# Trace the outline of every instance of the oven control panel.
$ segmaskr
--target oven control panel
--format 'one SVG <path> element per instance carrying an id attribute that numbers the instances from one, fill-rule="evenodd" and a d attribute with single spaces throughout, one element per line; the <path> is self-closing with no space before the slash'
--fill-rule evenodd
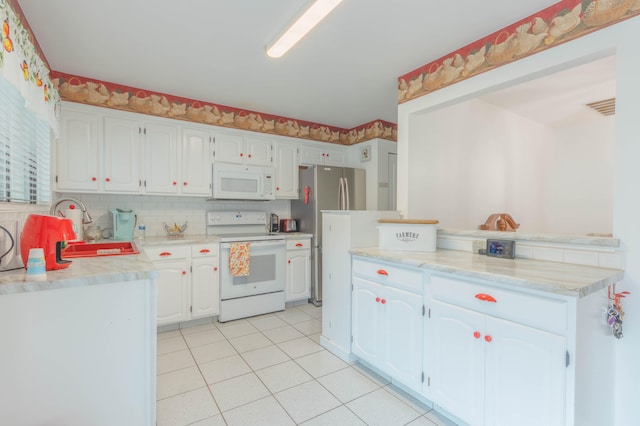
<path id="1" fill-rule="evenodd" d="M 261 225 L 266 226 L 267 222 L 267 215 L 265 212 L 249 211 L 209 211 L 207 214 L 207 225 L 212 226 L 248 225 Z"/>

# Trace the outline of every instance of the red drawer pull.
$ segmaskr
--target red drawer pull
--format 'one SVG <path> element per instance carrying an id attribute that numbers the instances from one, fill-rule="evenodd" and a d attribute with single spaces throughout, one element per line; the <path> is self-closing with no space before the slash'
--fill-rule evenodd
<path id="1" fill-rule="evenodd" d="M 302 243 L 298 243 L 294 246 L 298 247 L 302 247 L 304 245 Z"/>
<path id="2" fill-rule="evenodd" d="M 377 270 L 377 274 L 381 275 L 388 276 L 388 272 L 382 269 L 378 269 L 380 270 Z"/>
<path id="3" fill-rule="evenodd" d="M 381 304 L 386 304 L 386 300 L 385 299 L 381 299 L 381 303 L 380 301 Z"/>
<path id="4" fill-rule="evenodd" d="M 208 249 L 202 249 L 198 252 L 203 253 L 208 253 L 211 251 Z"/>
<path id="5" fill-rule="evenodd" d="M 188 273 L 186 271 L 182 271 L 182 275 L 186 275 Z"/>
<path id="6" fill-rule="evenodd" d="M 482 294 L 476 294 L 475 297 L 476 298 L 479 300 L 483 301 L 496 303 L 497 302 L 495 298 L 494 299 L 491 295 L 480 293 Z"/>
<path id="7" fill-rule="evenodd" d="M 481 337 L 481 333 L 477 331 L 476 330 L 473 334 L 474 338 L 479 339 Z"/>
<path id="8" fill-rule="evenodd" d="M 377 303 L 380 302 L 381 299 L 379 297 L 375 297 L 377 298 L 375 299 Z"/>
<path id="9" fill-rule="evenodd" d="M 492 337 L 490 335 L 486 335 L 488 336 L 485 336 L 484 340 L 489 343 L 490 342 L 492 341 Z"/>
<path id="10" fill-rule="evenodd" d="M 173 254 L 170 252 L 162 252 L 158 255 L 160 256 L 167 257 L 165 256 L 170 256 Z"/>
<path id="11" fill-rule="evenodd" d="M 218 270 L 218 267 L 214 267 L 213 270 L 216 271 Z"/>

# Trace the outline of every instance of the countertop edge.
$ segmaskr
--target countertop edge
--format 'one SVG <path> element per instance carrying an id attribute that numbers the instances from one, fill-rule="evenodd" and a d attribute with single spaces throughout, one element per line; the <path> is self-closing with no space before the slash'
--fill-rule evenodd
<path id="1" fill-rule="evenodd" d="M 463 279 L 470 279 L 489 280 L 496 285 L 522 291 L 535 291 L 570 297 L 582 298 L 624 278 L 624 270 L 610 269 L 579 265 L 523 259 L 517 260 L 490 258 L 476 254 L 449 250 L 439 250 L 435 252 L 425 252 L 423 260 L 409 257 L 406 253 L 420 257 L 419 252 L 406 252 L 381 250 L 376 247 L 370 248 L 356 248 L 349 250 L 351 254 L 414 267 L 436 272 L 452 274 Z M 428 258 L 429 255 L 433 256 L 436 252 L 442 255 L 450 254 L 459 258 L 466 255 L 470 259 L 476 256 L 478 261 L 483 261 L 500 263 L 509 262 L 525 262 L 532 266 L 539 265 L 546 265 L 554 269 L 559 269 L 558 277 L 551 280 L 547 277 L 536 279 L 500 274 L 460 267 L 449 263 L 449 264 Z M 601 271 L 603 276 L 575 286 L 564 287 L 559 284 L 564 282 L 560 276 L 573 271 Z"/>

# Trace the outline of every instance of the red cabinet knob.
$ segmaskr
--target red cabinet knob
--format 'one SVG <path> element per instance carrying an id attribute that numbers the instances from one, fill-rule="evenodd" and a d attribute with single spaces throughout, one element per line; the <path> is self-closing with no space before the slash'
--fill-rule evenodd
<path id="1" fill-rule="evenodd" d="M 298 247 L 302 247 L 304 245 L 302 243 L 298 243 L 294 246 Z"/>
<path id="2" fill-rule="evenodd" d="M 188 273 L 186 271 L 182 271 L 182 275 L 186 275 Z"/>
<path id="3" fill-rule="evenodd" d="M 477 299 L 483 301 L 495 303 L 497 302 L 495 298 L 490 295 L 480 293 L 482 294 L 476 294 L 475 297 Z"/>
<path id="4" fill-rule="evenodd" d="M 276 190 L 278 191 L 281 189 L 278 187 L 276 187 Z"/>
<path id="5" fill-rule="evenodd" d="M 381 299 L 378 297 L 377 296 L 375 300 L 377 303 L 380 302 Z"/>
<path id="6" fill-rule="evenodd" d="M 208 249 L 202 249 L 198 252 L 203 253 L 208 253 L 211 251 Z"/>
<path id="7" fill-rule="evenodd" d="M 96 177 L 92 177 L 91 179 L 92 181 L 96 181 L 98 179 Z"/>
<path id="8" fill-rule="evenodd" d="M 386 300 L 385 299 L 381 299 L 381 304 L 386 304 Z"/>
<path id="9" fill-rule="evenodd" d="M 327 153 L 326 156 L 329 157 L 331 155 Z"/>
<path id="10" fill-rule="evenodd" d="M 248 157 L 250 158 L 253 156 L 250 154 L 248 154 Z"/>
<path id="11" fill-rule="evenodd" d="M 240 157 L 243 157 L 243 153 L 240 153 Z"/>
<path id="12" fill-rule="evenodd" d="M 288 260 L 288 264 L 291 264 L 291 260 Z"/>
<path id="13" fill-rule="evenodd" d="M 481 333 L 477 331 L 476 330 L 473 334 L 474 338 L 479 339 L 481 337 Z"/>
<path id="14" fill-rule="evenodd" d="M 376 270 L 377 274 L 381 275 L 388 276 L 388 272 L 382 269 Z"/>
<path id="15" fill-rule="evenodd" d="M 105 180 L 106 182 L 110 182 L 110 178 L 106 178 Z"/>
<path id="16" fill-rule="evenodd" d="M 218 270 L 218 267 L 214 267 L 213 270 L 216 271 Z"/>
<path id="17" fill-rule="evenodd" d="M 490 335 L 486 335 L 484 338 L 484 339 L 486 342 L 490 342 L 492 341 L 492 337 Z"/>
<path id="18" fill-rule="evenodd" d="M 170 256 L 173 254 L 170 252 L 162 252 L 158 255 L 160 256 L 167 257 L 165 256 Z"/>
<path id="19" fill-rule="evenodd" d="M 173 186 L 176 186 L 177 184 L 176 180 L 175 182 L 174 180 L 172 183 Z"/>
<path id="20" fill-rule="evenodd" d="M 183 182 L 183 186 L 187 186 L 189 184 L 187 182 Z"/>

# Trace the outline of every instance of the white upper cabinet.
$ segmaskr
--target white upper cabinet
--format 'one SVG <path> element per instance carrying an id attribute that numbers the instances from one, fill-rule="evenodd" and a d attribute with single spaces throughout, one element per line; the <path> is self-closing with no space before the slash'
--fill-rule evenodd
<path id="1" fill-rule="evenodd" d="M 178 174 L 178 129 L 173 125 L 155 124 L 145 124 L 143 132 L 145 143 L 144 167 L 145 171 L 144 188 L 144 193 L 170 195 L 179 193 Z"/>
<path id="2" fill-rule="evenodd" d="M 271 139 L 253 136 L 244 136 L 232 134 L 221 133 L 217 133 L 214 138 L 214 150 L 213 157 L 215 162 L 222 162 L 235 164 L 256 165 L 270 166 L 273 165 L 273 143 Z"/>
<path id="3" fill-rule="evenodd" d="M 298 199 L 299 195 L 298 190 L 299 173 L 298 175 L 298 161 L 297 144 L 280 142 L 276 142 L 274 149 L 274 165 L 276 169 L 276 198 L 287 199 Z"/>
<path id="4" fill-rule="evenodd" d="M 98 151 L 101 140 L 101 117 L 98 113 L 69 110 L 64 105 L 61 119 L 60 136 L 56 142 L 55 153 L 57 166 L 54 187 L 62 191 L 66 190 L 97 191 L 99 187 L 99 164 Z"/>
<path id="5" fill-rule="evenodd" d="M 185 127 L 182 129 L 181 176 L 181 190 L 183 194 L 198 195 L 202 195 L 207 196 L 211 195 L 211 147 L 213 139 L 207 131 L 193 128 Z"/>
<path id="6" fill-rule="evenodd" d="M 102 184 L 105 192 L 125 192 L 136 193 L 140 191 L 141 171 L 140 167 L 141 149 L 141 128 L 138 120 L 122 118 L 104 117 L 103 180 Z"/>
<path id="7" fill-rule="evenodd" d="M 326 146 L 322 146 L 301 144 L 299 147 L 299 164 L 322 165 L 334 165 L 338 166 L 346 164 L 346 157 L 347 151 L 346 147 L 335 146 L 327 143 Z"/>

